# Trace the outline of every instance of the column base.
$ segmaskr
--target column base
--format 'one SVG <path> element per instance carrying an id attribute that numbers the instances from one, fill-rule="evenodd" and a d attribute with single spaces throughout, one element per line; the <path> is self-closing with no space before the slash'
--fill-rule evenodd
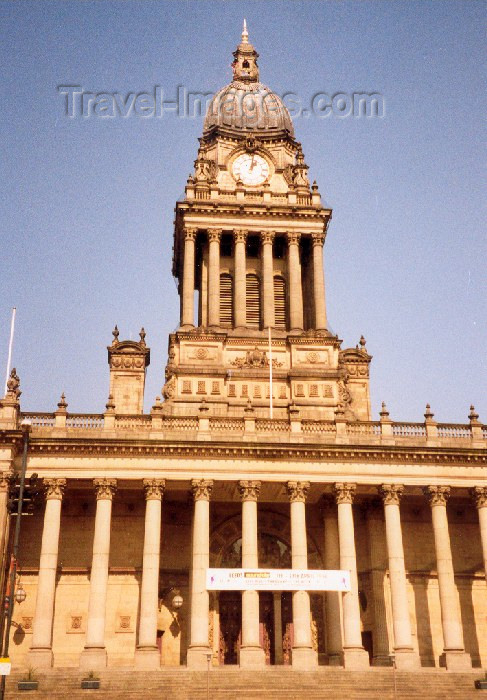
<path id="1" fill-rule="evenodd" d="M 47 668 L 53 666 L 53 653 L 51 648 L 31 648 L 28 652 L 27 656 L 28 660 L 28 664 L 34 668 Z"/>
<path id="2" fill-rule="evenodd" d="M 346 669 L 358 669 L 369 668 L 370 665 L 369 656 L 363 647 L 350 647 L 348 648 L 344 648 L 343 653 L 343 664 Z"/>
<path id="3" fill-rule="evenodd" d="M 449 651 L 445 650 L 441 658 L 440 665 L 442 660 L 447 670 L 454 671 L 463 671 L 472 669 L 471 657 L 463 650 L 459 650 Z"/>
<path id="4" fill-rule="evenodd" d="M 305 647 L 292 647 L 292 668 L 300 670 L 310 670 L 316 668 L 318 665 L 318 659 L 317 652 L 311 648 Z"/>
<path id="5" fill-rule="evenodd" d="M 161 658 L 159 649 L 156 647 L 147 647 L 145 648 L 137 648 L 135 652 L 135 667 L 141 669 L 152 669 L 159 668 L 161 664 Z"/>
<path id="6" fill-rule="evenodd" d="M 89 671 L 92 670 L 96 670 L 106 668 L 107 664 L 107 653 L 106 648 L 102 647 L 98 648 L 86 648 L 81 652 L 79 665 L 80 669 Z"/>
<path id="7" fill-rule="evenodd" d="M 389 667 L 393 666 L 393 662 L 392 657 L 388 654 L 379 654 L 374 656 L 372 660 L 372 666 L 377 667 Z"/>
<path id="8" fill-rule="evenodd" d="M 342 653 L 335 653 L 333 654 L 328 654 L 328 665 L 331 666 L 343 666 L 343 662 Z"/>
<path id="9" fill-rule="evenodd" d="M 197 646 L 193 647 L 189 647 L 187 653 L 187 668 L 204 669 L 208 669 L 208 654 L 214 655 L 209 646 L 205 647 L 201 646 Z M 210 664 L 211 666 L 211 659 Z"/>
<path id="10" fill-rule="evenodd" d="M 415 652 L 413 648 L 399 648 L 394 650 L 395 658 L 395 665 L 397 669 L 402 670 L 412 670 L 420 668 L 421 665 L 419 656 L 417 652 Z"/>
<path id="11" fill-rule="evenodd" d="M 239 663 L 240 667 L 245 668 L 264 668 L 266 664 L 265 661 L 265 653 L 262 647 L 253 647 L 249 646 L 240 648 Z"/>

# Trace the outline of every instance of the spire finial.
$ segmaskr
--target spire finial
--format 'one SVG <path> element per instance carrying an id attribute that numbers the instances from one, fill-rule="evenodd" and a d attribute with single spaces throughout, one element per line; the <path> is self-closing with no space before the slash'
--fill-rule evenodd
<path id="1" fill-rule="evenodd" d="M 248 35 L 246 19 L 244 18 L 243 22 L 242 41 L 241 43 L 246 44 L 248 43 Z"/>

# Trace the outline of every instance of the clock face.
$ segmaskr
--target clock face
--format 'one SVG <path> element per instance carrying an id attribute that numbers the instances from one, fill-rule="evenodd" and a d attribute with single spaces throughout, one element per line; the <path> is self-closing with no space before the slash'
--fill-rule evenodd
<path id="1" fill-rule="evenodd" d="M 269 172 L 269 164 L 262 156 L 251 153 L 244 153 L 236 158 L 232 167 L 232 173 L 236 180 L 241 180 L 246 185 L 257 185 L 261 184 L 268 178 Z"/>

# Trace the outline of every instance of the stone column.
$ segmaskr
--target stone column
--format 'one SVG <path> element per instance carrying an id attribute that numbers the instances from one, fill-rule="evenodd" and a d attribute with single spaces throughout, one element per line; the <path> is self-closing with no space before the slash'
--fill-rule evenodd
<path id="1" fill-rule="evenodd" d="M 208 231 L 209 249 L 208 278 L 208 326 L 217 328 L 220 324 L 220 249 L 221 229 L 212 229 Z"/>
<path id="2" fill-rule="evenodd" d="M 437 566 L 439 592 L 444 643 L 444 654 L 447 670 L 463 670 L 471 668 L 470 658 L 465 652 L 462 625 L 458 595 L 455 584 L 447 515 L 446 504 L 450 494 L 450 486 L 428 486 L 423 489 L 431 507 Z"/>
<path id="3" fill-rule="evenodd" d="M 194 300 L 195 278 L 195 249 L 196 229 L 184 229 L 184 256 L 182 302 L 182 311 L 181 326 L 184 328 L 194 327 Z"/>
<path id="4" fill-rule="evenodd" d="M 478 512 L 480 530 L 484 564 L 484 571 L 487 579 L 487 487 L 473 487 L 470 491 L 476 505 Z"/>
<path id="5" fill-rule="evenodd" d="M 362 644 L 360 618 L 360 608 L 358 594 L 358 585 L 352 504 L 356 488 L 355 484 L 345 483 L 335 483 L 334 489 L 338 510 L 338 523 L 340 554 L 340 569 L 350 571 L 351 590 L 343 595 L 342 603 L 343 613 L 343 625 L 344 635 L 343 654 L 344 666 L 348 668 L 363 668 L 369 666 L 369 657 Z"/>
<path id="6" fill-rule="evenodd" d="M 209 566 L 209 503 L 213 484 L 212 480 L 192 480 L 192 489 L 194 501 L 194 509 L 192 539 L 191 603 L 190 642 L 187 654 L 187 666 L 194 668 L 207 668 L 207 653 L 211 652 L 209 644 L 209 596 L 206 586 L 206 571 Z"/>
<path id="7" fill-rule="evenodd" d="M 138 668 L 158 668 L 160 664 L 160 653 L 157 647 L 157 623 L 159 588 L 159 575 L 161 531 L 162 501 L 165 484 L 164 479 L 145 479 L 143 483 L 145 494 L 146 504 L 142 578 L 140 598 L 140 611 L 138 644 L 135 654 L 135 663 Z"/>
<path id="8" fill-rule="evenodd" d="M 366 522 L 369 550 L 369 557 L 371 592 L 371 600 L 369 604 L 373 611 L 373 653 L 372 666 L 391 666 L 392 662 L 387 621 L 385 594 L 385 582 L 387 566 L 387 556 L 382 507 L 379 499 L 365 502 L 363 510 Z"/>
<path id="9" fill-rule="evenodd" d="M 246 244 L 247 234 L 247 230 L 234 230 L 234 237 L 234 319 L 236 328 L 242 328 L 246 326 L 246 252 L 245 248 Z"/>
<path id="10" fill-rule="evenodd" d="M 94 484 L 97 499 L 90 584 L 87 627 L 85 646 L 80 658 L 80 667 L 87 670 L 102 668 L 107 665 L 107 654 L 105 646 L 105 625 L 109 564 L 111 522 L 112 500 L 116 490 L 116 479 L 94 479 Z"/>
<path id="11" fill-rule="evenodd" d="M 327 326 L 324 277 L 323 252 L 323 248 L 325 237 L 325 233 L 314 233 L 312 236 L 313 258 L 313 283 L 314 297 L 315 319 L 315 329 L 320 330 L 325 330 Z"/>
<path id="12" fill-rule="evenodd" d="M 400 669 L 408 669 L 419 668 L 420 664 L 419 656 L 413 647 L 405 565 L 400 513 L 400 500 L 404 489 L 403 485 L 389 484 L 382 484 L 378 490 L 383 500 L 386 532 L 387 551 L 389 566 L 394 639 L 394 650 L 396 667 Z"/>
<path id="13" fill-rule="evenodd" d="M 260 644 L 259 623 L 259 591 L 242 591 L 242 639 L 240 651 L 240 666 L 257 668 L 265 666 L 265 653 Z M 239 487 L 242 503 L 242 567 L 251 569 L 258 568 L 257 503 L 261 485 L 259 481 L 239 481 Z"/>
<path id="14" fill-rule="evenodd" d="M 307 669 L 314 668 L 318 663 L 317 653 L 313 649 L 312 644 L 310 599 L 308 591 L 294 591 L 292 600 L 294 639 L 292 650 L 292 667 L 300 669 Z M 305 503 L 310 484 L 306 482 L 287 482 L 287 490 L 290 501 L 291 531 L 291 556 L 293 569 L 308 569 L 307 554 L 307 541 L 305 507 Z"/>
<path id="15" fill-rule="evenodd" d="M 343 654 L 341 617 L 340 608 L 340 598 L 341 594 L 337 591 L 326 591 L 325 596 L 325 607 L 326 645 L 329 665 L 342 665 Z M 324 565 L 326 570 L 340 570 L 340 557 L 337 512 L 335 500 L 325 495 L 323 499 L 324 529 Z"/>
<path id="16" fill-rule="evenodd" d="M 262 282 L 263 302 L 262 306 L 263 310 L 263 324 L 264 328 L 270 327 L 274 327 L 275 323 L 274 296 L 273 254 L 273 248 L 274 232 L 265 231 L 261 233 L 262 257 Z"/>
<path id="17" fill-rule="evenodd" d="M 32 644 L 28 654 L 29 662 L 34 667 L 48 667 L 53 666 L 52 638 L 59 540 L 62 498 L 66 483 L 66 479 L 43 479 L 46 500 L 39 569 L 35 613 L 33 623 L 33 629 Z"/>
<path id="18" fill-rule="evenodd" d="M 288 269 L 289 291 L 290 325 L 290 330 L 303 330 L 303 307 L 302 284 L 301 268 L 299 252 L 299 248 L 300 234 L 293 232 L 287 232 L 288 256 Z"/>

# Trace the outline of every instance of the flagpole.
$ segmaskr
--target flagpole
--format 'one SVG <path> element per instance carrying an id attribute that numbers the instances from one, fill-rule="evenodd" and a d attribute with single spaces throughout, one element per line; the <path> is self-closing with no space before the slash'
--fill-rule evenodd
<path id="1" fill-rule="evenodd" d="M 7 368 L 5 381 L 4 392 L 4 396 L 7 392 L 7 385 L 10 372 L 10 368 L 11 362 L 14 332 L 16 311 L 16 307 L 13 307 L 12 312 L 11 324 L 9 344 L 8 351 Z"/>
<path id="2" fill-rule="evenodd" d="M 273 372 L 272 352 L 271 333 L 271 328 L 269 325 L 268 330 L 269 356 L 269 375 L 270 387 L 269 385 L 270 391 L 270 419 L 273 419 Z"/>

